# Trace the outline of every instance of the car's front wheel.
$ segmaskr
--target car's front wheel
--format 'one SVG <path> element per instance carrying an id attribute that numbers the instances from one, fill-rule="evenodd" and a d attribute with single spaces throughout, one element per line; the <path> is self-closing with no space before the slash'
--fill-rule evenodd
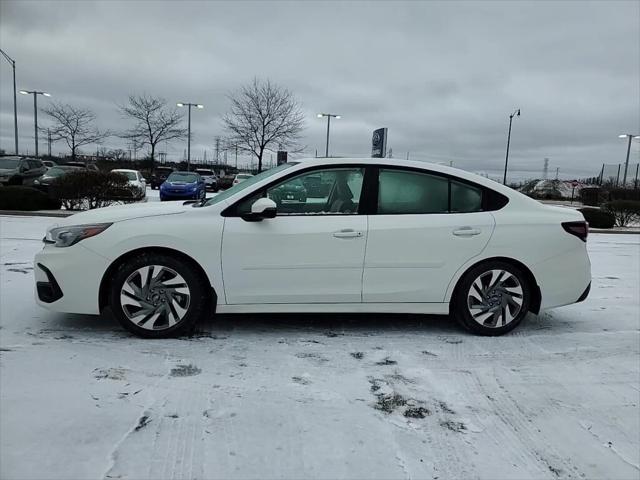
<path id="1" fill-rule="evenodd" d="M 512 330 L 521 322 L 528 312 L 531 299 L 531 286 L 523 272 L 512 264 L 501 261 L 489 261 L 476 266 L 471 269 L 463 276 L 452 299 L 451 306 L 451 312 L 460 324 L 474 333 L 489 336 L 501 335 Z"/>
<path id="2" fill-rule="evenodd" d="M 188 331 L 205 313 L 208 303 L 208 289 L 205 282 L 194 268 L 187 263 L 165 254 L 153 252 L 141 254 L 120 265 L 112 277 L 110 295 L 110 306 L 115 316 L 124 328 L 139 336 L 149 338 L 159 338 L 170 337 Z"/>

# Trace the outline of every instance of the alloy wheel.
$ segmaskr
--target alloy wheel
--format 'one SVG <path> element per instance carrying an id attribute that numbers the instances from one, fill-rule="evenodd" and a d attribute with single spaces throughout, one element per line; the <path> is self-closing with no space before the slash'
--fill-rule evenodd
<path id="1" fill-rule="evenodd" d="M 471 285 L 467 297 L 467 305 L 470 315 L 476 322 L 485 327 L 495 328 L 502 327 L 512 322 L 521 311 L 523 302 L 523 289 L 517 277 L 508 271 L 500 269 L 493 269 L 480 274 Z"/>
<path id="2" fill-rule="evenodd" d="M 190 290 L 184 278 L 174 270 L 165 266 L 157 265 L 150 265 L 139 268 L 130 274 L 123 284 L 120 293 L 120 302 L 123 310 L 129 321 L 141 328 L 148 330 L 160 330 L 170 328 L 182 320 L 186 314 L 190 303 Z"/>

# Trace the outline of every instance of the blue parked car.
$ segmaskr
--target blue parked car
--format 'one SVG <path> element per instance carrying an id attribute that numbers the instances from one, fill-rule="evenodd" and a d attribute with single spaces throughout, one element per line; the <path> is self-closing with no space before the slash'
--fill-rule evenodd
<path id="1" fill-rule="evenodd" d="M 204 179 L 198 173 L 182 171 L 173 171 L 160 186 L 160 201 L 173 200 L 181 200 L 204 199 L 206 194 L 206 185 Z"/>

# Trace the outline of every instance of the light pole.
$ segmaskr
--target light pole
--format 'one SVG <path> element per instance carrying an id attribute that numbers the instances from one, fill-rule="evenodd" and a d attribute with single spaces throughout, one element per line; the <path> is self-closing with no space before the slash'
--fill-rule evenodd
<path id="1" fill-rule="evenodd" d="M 32 94 L 34 101 L 34 129 L 35 151 L 35 157 L 38 157 L 38 132 L 37 111 L 37 96 L 42 95 L 46 97 L 52 96 L 48 93 L 40 91 L 33 91 L 21 90 L 20 93 L 26 95 Z"/>
<path id="2" fill-rule="evenodd" d="M 19 154 L 18 145 L 18 136 L 17 113 L 16 90 L 15 60 L 10 57 L 2 50 L 0 48 L 0 52 L 5 59 L 12 65 L 13 75 L 13 95 L 14 117 L 14 126 L 15 148 L 15 154 L 17 155 Z"/>
<path id="3" fill-rule="evenodd" d="M 319 118 L 327 117 L 327 127 L 326 144 L 326 148 L 325 157 L 329 157 L 329 139 L 330 125 L 330 121 L 332 117 L 340 120 L 341 116 L 339 115 L 327 113 L 320 113 L 316 115 Z"/>
<path id="4" fill-rule="evenodd" d="M 628 143 L 626 157 L 624 172 L 623 177 L 623 188 L 627 186 L 626 185 L 628 166 L 630 153 L 631 143 L 633 138 L 640 138 L 640 136 L 636 135 L 628 134 L 622 134 L 618 136 L 620 137 L 618 138 L 628 138 Z"/>
<path id="5" fill-rule="evenodd" d="M 509 117 L 509 122 L 508 137 L 506 153 L 505 162 L 504 176 L 503 180 L 503 184 L 506 185 L 507 172 L 508 166 L 508 162 L 510 142 L 510 138 L 512 125 L 512 121 L 514 116 L 520 116 L 520 109 L 516 109 Z"/>
<path id="6" fill-rule="evenodd" d="M 188 137 L 187 160 L 187 171 L 190 171 L 190 154 L 191 132 L 191 108 L 194 107 L 201 109 L 205 107 L 200 104 L 184 102 L 181 102 L 176 104 L 179 107 L 188 107 Z"/>

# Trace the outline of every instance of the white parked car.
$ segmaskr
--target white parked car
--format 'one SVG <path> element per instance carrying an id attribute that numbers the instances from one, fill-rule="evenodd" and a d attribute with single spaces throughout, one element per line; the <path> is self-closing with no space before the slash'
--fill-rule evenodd
<path id="1" fill-rule="evenodd" d="M 507 187 L 471 173 L 439 165 L 393 159 L 312 159 L 280 166 L 257 175 L 206 201 L 188 205 L 152 203 L 110 207 L 72 215 L 46 231 L 45 247 L 35 258 L 37 302 L 50 310 L 95 315 L 109 307 L 124 327 L 142 337 L 165 337 L 183 332 L 214 311 L 219 313 L 276 312 L 393 312 L 451 314 L 466 328 L 481 335 L 500 335 L 516 327 L 527 313 L 582 301 L 588 295 L 591 279 L 586 247 L 587 225 L 581 213 L 571 209 L 546 206 Z M 312 186 L 305 201 L 287 202 L 274 192 L 287 191 L 289 184 Z"/>
<path id="2" fill-rule="evenodd" d="M 139 171 L 135 170 L 127 169 L 114 169 L 110 172 L 119 173 L 127 177 L 129 186 L 137 187 L 140 192 L 140 197 L 145 199 L 146 195 L 146 180 Z"/>
<path id="3" fill-rule="evenodd" d="M 233 181 L 233 185 L 236 185 L 254 176 L 252 174 L 244 173 L 238 173 L 240 174 L 236 174 Z"/>

